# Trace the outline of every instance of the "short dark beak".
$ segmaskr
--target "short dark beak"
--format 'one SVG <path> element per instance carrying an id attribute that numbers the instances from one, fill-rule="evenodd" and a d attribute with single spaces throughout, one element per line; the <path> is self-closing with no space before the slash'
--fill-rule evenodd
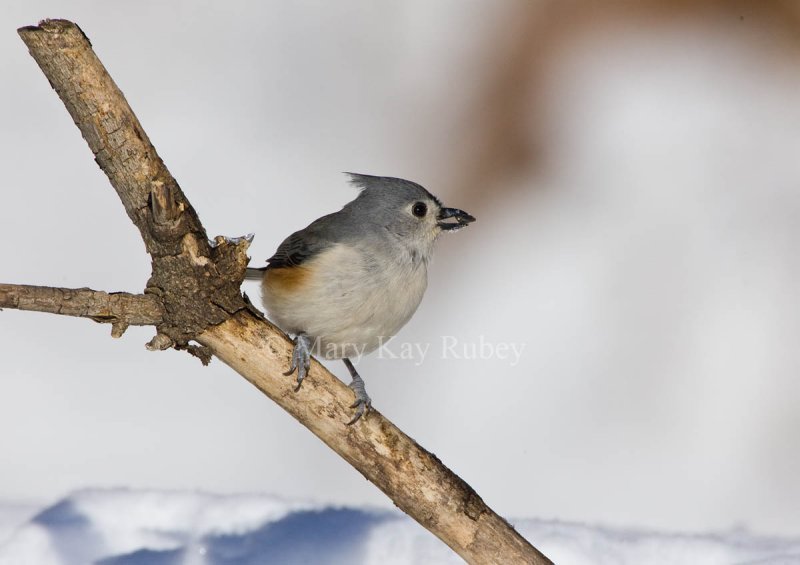
<path id="1" fill-rule="evenodd" d="M 454 231 L 463 227 L 470 223 L 475 221 L 475 217 L 459 209 L 451 208 L 441 208 L 438 215 L 438 226 L 443 230 L 450 231 Z M 451 218 L 455 219 L 455 222 L 447 222 Z"/>

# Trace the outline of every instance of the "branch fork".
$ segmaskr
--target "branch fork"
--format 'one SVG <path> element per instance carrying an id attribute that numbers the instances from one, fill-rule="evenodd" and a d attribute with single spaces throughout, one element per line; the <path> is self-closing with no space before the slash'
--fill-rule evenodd
<path id="1" fill-rule="evenodd" d="M 119 338 L 129 325 L 153 325 L 158 332 L 146 347 L 151 350 L 183 349 L 207 363 L 214 354 L 298 420 L 392 499 L 394 503 L 472 564 L 545 564 L 551 562 L 485 504 L 471 487 L 374 409 L 353 427 L 346 427 L 353 392 L 314 359 L 302 390 L 294 394 L 292 381 L 281 375 L 290 358 L 292 345 L 287 336 L 262 316 L 239 290 L 249 258 L 246 253 L 253 236 L 209 239 L 199 217 L 157 153 L 123 95 L 93 51 L 91 43 L 77 25 L 65 20 L 44 20 L 37 26 L 23 27 L 17 31 L 73 119 L 139 232 L 152 262 L 152 273 L 142 294 L 110 293 L 88 289 L 71 289 L 0 284 L 0 307 L 85 317 L 112 325 L 112 335 Z"/>

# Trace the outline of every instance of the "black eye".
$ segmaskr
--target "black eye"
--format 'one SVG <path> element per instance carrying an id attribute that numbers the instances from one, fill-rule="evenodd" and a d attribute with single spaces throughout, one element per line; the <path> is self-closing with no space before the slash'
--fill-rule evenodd
<path id="1" fill-rule="evenodd" d="M 420 217 L 420 218 L 425 216 L 427 212 L 427 207 L 425 203 L 421 202 L 417 202 L 413 205 L 412 212 L 415 216 Z"/>

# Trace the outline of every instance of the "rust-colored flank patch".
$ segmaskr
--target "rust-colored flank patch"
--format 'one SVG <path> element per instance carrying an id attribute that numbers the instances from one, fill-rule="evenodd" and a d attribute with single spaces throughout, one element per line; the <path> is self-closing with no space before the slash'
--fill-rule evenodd
<path id="1" fill-rule="evenodd" d="M 271 268 L 266 271 L 264 281 L 265 287 L 271 292 L 279 294 L 295 291 L 303 285 L 309 278 L 310 270 L 302 266 L 291 267 Z"/>

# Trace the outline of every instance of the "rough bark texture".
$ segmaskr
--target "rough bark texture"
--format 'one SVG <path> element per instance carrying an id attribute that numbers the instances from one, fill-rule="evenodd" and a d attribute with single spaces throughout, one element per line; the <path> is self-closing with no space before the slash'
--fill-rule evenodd
<path id="1" fill-rule="evenodd" d="M 22 310 L 43 312 L 90 318 L 95 321 L 112 324 L 112 335 L 119 338 L 129 325 L 157 325 L 162 321 L 163 315 L 161 304 L 157 298 L 147 295 L 136 295 L 122 292 L 116 293 L 107 293 L 86 288 L 74 289 L 4 284 L 0 283 L 0 308 L 10 308 Z"/>
<path id="2" fill-rule="evenodd" d="M 282 375 L 287 365 L 287 350 L 283 339 L 277 337 L 273 326 L 243 311 L 221 325 L 208 329 L 197 338 L 199 342 L 209 347 L 218 358 L 233 368 L 310 430 L 391 498 L 396 505 L 445 542 L 468 562 L 504 565 L 522 563 L 542 564 L 551 563 L 504 520 L 489 508 L 474 490 L 441 462 L 437 457 L 423 448 L 374 409 L 354 426 L 343 425 L 352 417 L 352 392 L 314 360 L 310 372 L 297 394 L 293 390 L 293 381 Z"/>
<path id="3" fill-rule="evenodd" d="M 248 238 L 208 240 L 199 218 L 155 151 L 124 98 L 92 50 L 89 41 L 76 25 L 64 20 L 46 20 L 39 25 L 19 29 L 19 33 L 75 121 L 139 231 L 152 260 L 153 271 L 144 295 L 109 294 L 85 289 L 76 290 L 0 285 L 0 306 L 90 317 L 119 324 L 153 323 L 159 331 L 148 347 L 152 349 L 184 348 L 207 362 L 211 353 L 229 365 L 296 418 L 383 491 L 402 509 L 471 563 L 523 563 L 542 564 L 551 563 L 483 502 L 471 487 L 375 410 L 351 427 L 344 424 L 351 418 L 352 391 L 315 361 L 300 391 L 294 392 L 294 379 L 281 374 L 289 365 L 291 341 L 250 306 L 239 290 L 247 262 Z"/>
<path id="4" fill-rule="evenodd" d="M 19 34 L 64 104 L 121 200 L 129 217 L 138 228 L 152 261 L 152 274 L 145 291 L 158 297 L 166 312 L 158 328 L 158 332 L 183 349 L 190 340 L 208 326 L 220 323 L 230 315 L 246 307 L 239 290 L 247 263 L 247 240 L 231 245 L 224 241 L 212 246 L 195 211 L 160 158 L 123 95 L 93 51 L 90 42 L 77 25 L 63 20 L 45 20 L 38 25 L 21 28 Z M 195 297 L 192 301 L 185 301 L 186 296 Z"/>

